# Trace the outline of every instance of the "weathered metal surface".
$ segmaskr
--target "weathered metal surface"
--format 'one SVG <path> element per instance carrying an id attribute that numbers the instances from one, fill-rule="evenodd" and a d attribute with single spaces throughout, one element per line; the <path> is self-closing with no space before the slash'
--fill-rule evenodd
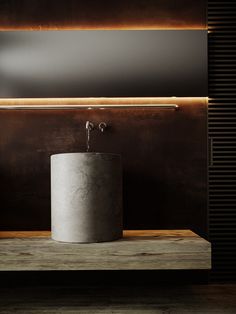
<path id="1" fill-rule="evenodd" d="M 1 191 L 0 230 L 50 230 L 50 155 L 57 153 L 70 152 L 86 152 L 86 143 L 85 122 L 88 120 L 93 122 L 96 128 L 92 133 L 90 145 L 91 151 L 121 154 L 124 171 L 123 175 L 124 199 L 124 229 L 191 229 L 202 235 L 207 236 L 207 192 L 206 188 L 207 180 L 207 143 L 206 116 L 207 104 L 205 99 L 168 99 L 159 99 L 159 103 L 172 102 L 179 104 L 180 110 L 142 109 L 134 109 L 130 108 L 118 109 L 42 110 L 0 110 L 0 187 Z M 105 121 L 108 126 L 105 132 L 101 133 L 96 127 L 101 121 Z M 135 104 L 135 98 L 130 101 Z M 88 105 L 88 100 L 83 101 Z M 99 98 L 95 101 L 99 104 Z"/>
<path id="2" fill-rule="evenodd" d="M 206 28 L 206 0 L 178 0 L 177 2 L 172 0 L 139 0 L 113 1 L 109 2 L 105 0 L 95 1 L 61 0 L 46 0 L 42 1 L 22 0 L 0 0 L 0 29 L 62 29 L 85 28 L 89 29 L 106 28 L 136 28 L 140 29 L 147 28 L 177 28 L 181 29 L 198 28 Z"/>

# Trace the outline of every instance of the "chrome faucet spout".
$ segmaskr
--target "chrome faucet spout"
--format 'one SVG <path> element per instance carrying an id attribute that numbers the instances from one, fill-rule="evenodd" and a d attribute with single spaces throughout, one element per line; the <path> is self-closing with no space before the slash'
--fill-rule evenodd
<path id="1" fill-rule="evenodd" d="M 85 124 L 86 132 L 86 151 L 89 152 L 90 146 L 90 133 L 94 128 L 94 124 L 92 122 L 88 121 L 86 121 L 86 126 Z"/>
<path id="2" fill-rule="evenodd" d="M 86 121 L 86 127 L 85 125 L 86 129 L 87 130 L 92 131 L 94 128 L 94 124 L 92 122 L 88 121 Z"/>

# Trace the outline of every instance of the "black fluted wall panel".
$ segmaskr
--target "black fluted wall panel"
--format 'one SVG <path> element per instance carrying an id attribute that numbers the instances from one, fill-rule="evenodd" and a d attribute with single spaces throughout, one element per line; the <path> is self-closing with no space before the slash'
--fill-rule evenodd
<path id="1" fill-rule="evenodd" d="M 236 281 L 236 122 L 236 15 L 236 4 L 235 0 L 227 1 L 216 1 L 208 0 L 208 7 L 209 45 L 209 106 L 208 117 L 209 139 L 209 227 L 210 239 L 212 243 L 213 253 L 213 269 L 211 273 L 211 279 L 215 281 Z"/>

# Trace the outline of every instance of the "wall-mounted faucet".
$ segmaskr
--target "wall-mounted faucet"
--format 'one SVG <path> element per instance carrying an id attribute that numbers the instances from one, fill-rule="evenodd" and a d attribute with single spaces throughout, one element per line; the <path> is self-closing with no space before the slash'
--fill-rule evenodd
<path id="1" fill-rule="evenodd" d="M 88 121 L 86 121 L 86 130 L 92 131 L 94 128 L 94 124 L 92 122 Z"/>
<path id="2" fill-rule="evenodd" d="M 86 126 L 85 124 L 86 132 L 86 151 L 89 152 L 90 144 L 90 133 L 94 128 L 94 124 L 92 122 L 88 121 L 86 121 Z"/>
<path id="3" fill-rule="evenodd" d="M 94 130 L 95 128 L 93 123 L 89 121 L 86 121 L 85 127 L 86 131 L 86 151 L 89 152 L 90 146 L 90 132 Z M 100 122 L 98 125 L 98 129 L 103 133 L 106 128 L 107 128 L 107 124 L 104 122 Z"/>
<path id="4" fill-rule="evenodd" d="M 107 127 L 107 124 L 104 122 L 100 122 L 98 126 L 99 130 L 103 133 Z"/>

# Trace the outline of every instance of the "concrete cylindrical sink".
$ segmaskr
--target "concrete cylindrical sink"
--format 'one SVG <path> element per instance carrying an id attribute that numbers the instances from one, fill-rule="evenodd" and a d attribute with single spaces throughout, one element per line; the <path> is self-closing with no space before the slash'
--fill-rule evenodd
<path id="1" fill-rule="evenodd" d="M 112 241 L 122 237 L 122 172 L 121 159 L 120 155 L 104 153 L 64 153 L 51 155 L 51 208 L 52 230 L 52 238 L 57 241 L 82 243 Z"/>

